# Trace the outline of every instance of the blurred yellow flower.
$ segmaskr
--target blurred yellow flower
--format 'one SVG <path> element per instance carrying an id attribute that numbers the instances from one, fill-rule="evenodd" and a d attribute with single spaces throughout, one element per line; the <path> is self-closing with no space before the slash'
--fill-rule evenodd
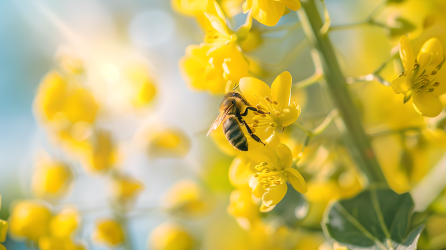
<path id="1" fill-rule="evenodd" d="M 138 194 L 144 190 L 144 184 L 140 181 L 136 179 L 126 175 L 120 174 L 116 174 L 112 177 L 111 184 L 111 188 L 114 199 L 123 205 L 129 202 L 133 202 Z"/>
<path id="2" fill-rule="evenodd" d="M 32 201 L 21 201 L 14 205 L 12 209 L 11 214 L 9 218 L 10 232 L 11 236 L 18 238 L 25 238 L 25 239 L 37 242 L 40 237 L 47 235 L 48 231 L 49 224 L 52 217 L 50 210 L 44 205 L 40 203 Z"/>
<path id="3" fill-rule="evenodd" d="M 191 146 L 191 142 L 189 138 L 182 130 L 174 128 L 153 128 L 148 131 L 146 137 L 148 141 L 146 151 L 150 158 L 180 158 L 186 156 L 189 151 Z"/>
<path id="4" fill-rule="evenodd" d="M 196 216 L 203 215 L 210 210 L 210 202 L 209 197 L 205 193 L 203 189 L 196 183 L 190 180 L 183 180 L 178 182 L 172 187 L 170 189 L 164 197 L 163 206 L 168 210 L 181 215 L 192 216 Z"/>
<path id="5" fill-rule="evenodd" d="M 107 130 L 97 128 L 92 131 L 85 139 L 81 153 L 81 157 L 83 161 L 83 166 L 88 172 L 95 173 L 105 173 L 115 166 L 114 165 L 117 159 L 117 150 L 114 143 L 111 133 Z"/>
<path id="6" fill-rule="evenodd" d="M 6 221 L 2 220 L 0 220 L 0 242 L 1 242 L 5 241 L 7 232 L 8 230 L 8 223 Z"/>
<path id="7" fill-rule="evenodd" d="M 190 16 L 195 16 L 200 19 L 199 17 L 205 12 L 205 8 L 207 0 L 171 0 L 171 4 L 173 9 L 179 13 Z M 217 0 L 226 15 L 232 17 L 242 12 L 242 7 L 241 7 L 243 0 Z"/>
<path id="8" fill-rule="evenodd" d="M 420 51 L 416 60 L 415 60 L 412 46 L 407 37 L 403 36 L 400 40 L 400 54 L 403 65 L 404 71 L 400 76 L 391 83 L 391 85 L 396 94 L 401 93 L 405 95 L 405 101 L 407 101 L 413 96 L 413 105 L 416 111 L 422 115 L 430 117 L 434 117 L 440 114 L 443 109 L 443 105 L 439 100 L 438 96 L 446 92 L 446 86 L 437 81 L 436 76 L 437 73 L 440 69 L 445 59 L 440 41 L 436 38 L 432 38 L 425 42 Z"/>
<path id="9" fill-rule="evenodd" d="M 242 77 L 249 76 L 249 63 L 237 44 L 246 39 L 252 24 L 252 19 L 249 14 L 246 21 L 236 32 L 229 29 L 226 22 L 226 18 L 218 3 L 213 0 L 207 2 L 205 15 L 207 22 L 203 24 L 206 31 L 205 42 L 200 45 L 191 45 L 187 47 L 186 54 L 180 61 L 180 66 L 183 77 L 189 84 L 193 88 L 199 90 L 208 90 L 213 93 L 220 94 L 224 93 L 232 89 L 233 85 Z"/>
<path id="10" fill-rule="evenodd" d="M 70 187 L 72 183 L 73 179 L 73 174 L 69 166 L 65 163 L 49 159 L 43 159 L 38 161 L 36 165 L 36 169 L 33 176 L 32 183 L 33 190 L 34 194 L 38 197 L 49 198 L 59 198 L 66 194 Z"/>
<path id="11" fill-rule="evenodd" d="M 55 71 L 50 71 L 42 80 L 37 92 L 34 103 L 34 107 L 37 117 L 46 123 L 51 122 L 55 123 L 54 127 L 58 128 L 65 125 L 67 122 L 73 124 L 80 121 L 91 123 L 95 120 L 98 110 L 98 106 L 91 92 L 74 80 L 66 77 Z"/>
<path id="12" fill-rule="evenodd" d="M 243 188 L 237 189 L 231 192 L 230 197 L 230 203 L 227 208 L 228 213 L 234 217 L 239 225 L 245 230 L 249 230 L 255 227 L 259 222 L 260 224 L 261 219 L 260 215 L 258 211 L 258 205 L 253 201 L 252 192 L 250 189 L 245 187 Z"/>
<path id="13" fill-rule="evenodd" d="M 195 241 L 193 237 L 186 231 L 180 227 L 176 225 L 166 223 L 158 226 L 152 231 L 150 236 L 149 243 L 151 249 L 158 250 L 189 250 L 193 249 L 195 245 Z"/>
<path id="14" fill-rule="evenodd" d="M 256 135 L 264 141 L 269 142 L 275 133 L 276 127 L 281 130 L 285 127 L 290 125 L 296 121 L 299 116 L 301 111 L 299 106 L 295 102 L 291 103 L 290 102 L 292 79 L 289 72 L 285 71 L 274 80 L 270 89 L 267 84 L 262 81 L 252 77 L 246 77 L 241 79 L 239 83 L 241 91 L 244 96 L 250 104 L 265 112 L 269 112 L 269 114 L 259 114 L 254 111 L 255 117 L 249 116 L 245 119 L 255 131 Z"/>
<path id="15" fill-rule="evenodd" d="M 115 247 L 124 242 L 124 236 L 122 228 L 120 224 L 116 221 L 112 219 L 102 219 L 95 222 L 95 229 L 92 236 L 93 241 L 99 244 L 104 244 L 108 246 L 109 247 Z"/>
<path id="16" fill-rule="evenodd" d="M 291 150 L 284 144 L 280 144 L 276 147 L 272 148 L 268 145 L 259 150 L 247 153 L 250 157 L 262 162 L 254 168 L 259 171 L 252 177 L 249 184 L 253 191 L 254 196 L 258 198 L 262 198 L 262 205 L 260 209 L 261 212 L 267 212 L 272 210 L 284 197 L 287 191 L 287 181 L 290 182 L 295 190 L 301 193 L 307 193 L 307 187 L 305 181 L 299 172 L 295 169 L 291 167 L 293 159 Z"/>
<path id="17" fill-rule="evenodd" d="M 228 174 L 230 183 L 234 186 L 237 187 L 244 186 L 248 185 L 251 178 L 256 172 L 255 165 L 251 160 L 246 154 L 240 154 L 240 155 L 234 158 L 229 168 L 229 172 Z"/>
<path id="18" fill-rule="evenodd" d="M 289 11 L 287 8 L 292 9 L 290 10 L 296 11 L 300 9 L 301 5 L 299 0 L 247 0 L 243 5 L 243 12 L 246 13 L 249 11 L 251 11 L 253 18 L 263 24 L 268 26 L 272 26 L 276 25 L 281 17 Z"/>
<path id="19" fill-rule="evenodd" d="M 154 81 L 151 76 L 147 66 L 144 63 L 134 62 L 127 65 L 123 68 L 123 76 L 126 83 L 128 87 L 130 101 L 133 106 L 137 108 L 143 107 L 150 103 L 154 98 L 157 92 Z"/>
<path id="20" fill-rule="evenodd" d="M 64 209 L 52 218 L 49 225 L 49 229 L 52 236 L 59 238 L 67 239 L 71 237 L 80 223 L 81 219 L 80 215 L 76 209 L 68 207 Z"/>
<path id="21" fill-rule="evenodd" d="M 48 236 L 45 236 L 40 238 L 38 245 L 40 250 L 85 250 L 85 247 L 81 244 L 77 244 L 73 242 L 69 239 L 66 239 Z"/>
<path id="22" fill-rule="evenodd" d="M 6 250 L 6 249 L 1 243 L 0 246 L 0 250 Z"/>

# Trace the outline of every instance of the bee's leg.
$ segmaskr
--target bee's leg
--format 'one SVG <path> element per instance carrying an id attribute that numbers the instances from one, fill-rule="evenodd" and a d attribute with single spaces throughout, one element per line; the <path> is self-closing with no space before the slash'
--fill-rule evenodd
<path id="1" fill-rule="evenodd" d="M 244 113 L 240 114 L 240 116 L 246 116 L 248 114 L 248 110 L 253 110 L 251 111 L 257 112 L 261 114 L 269 114 L 269 112 L 265 112 L 256 108 L 250 106 L 246 108 Z"/>
<path id="2" fill-rule="evenodd" d="M 241 117 L 237 117 L 240 122 L 241 123 L 245 126 L 250 136 L 256 141 L 263 144 L 263 145 L 267 145 L 264 143 L 263 143 L 259 137 L 253 133 L 251 129 L 248 125 L 245 120 L 244 121 Z"/>

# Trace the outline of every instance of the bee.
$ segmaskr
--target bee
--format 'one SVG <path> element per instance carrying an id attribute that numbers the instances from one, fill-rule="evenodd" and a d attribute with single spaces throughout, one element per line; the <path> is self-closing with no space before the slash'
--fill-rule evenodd
<path id="1" fill-rule="evenodd" d="M 269 112 L 265 112 L 259 109 L 252 107 L 247 101 L 240 93 L 236 92 L 228 92 L 225 96 L 222 103 L 220 107 L 220 113 L 209 130 L 206 136 L 208 136 L 213 130 L 217 129 L 219 125 L 223 122 L 223 131 L 228 142 L 235 148 L 241 151 L 248 151 L 248 142 L 246 137 L 242 130 L 241 126 L 245 126 L 247 130 L 249 135 L 256 141 L 265 145 L 257 135 L 256 136 L 243 118 L 243 116 L 247 115 L 249 110 L 256 112 L 260 114 L 269 114 Z"/>

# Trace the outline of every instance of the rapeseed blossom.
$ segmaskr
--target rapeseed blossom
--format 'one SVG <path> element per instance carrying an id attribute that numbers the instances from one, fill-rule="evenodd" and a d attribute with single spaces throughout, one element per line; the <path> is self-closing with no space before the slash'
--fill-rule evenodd
<path id="1" fill-rule="evenodd" d="M 247 119 L 247 121 L 255 134 L 265 142 L 269 142 L 274 137 L 276 129 L 277 128 L 281 130 L 295 122 L 299 116 L 301 111 L 299 106 L 294 102 L 290 103 L 292 79 L 289 72 L 285 71 L 276 78 L 270 87 L 262 81 L 252 77 L 246 77 L 241 79 L 239 84 L 241 92 L 249 103 L 251 105 L 269 114 L 261 114 L 254 112 L 255 116 Z"/>
<path id="2" fill-rule="evenodd" d="M 408 101 L 413 95 L 413 105 L 416 111 L 420 114 L 429 117 L 434 117 L 439 115 L 443 109 L 443 105 L 439 99 L 438 96 L 446 92 L 446 86 L 438 81 L 437 76 L 438 71 L 440 70 L 445 58 L 443 52 L 442 46 L 440 42 L 437 38 L 432 38 L 425 42 L 420 51 L 416 59 L 415 59 L 412 47 L 407 37 L 403 36 L 400 40 L 400 54 L 404 70 L 400 77 L 394 80 L 391 85 L 396 94 L 400 93 L 404 94 L 404 102 Z"/>
<path id="3" fill-rule="evenodd" d="M 285 144 L 278 144 L 277 147 L 272 148 L 269 145 L 256 151 L 249 151 L 248 154 L 251 159 L 256 159 L 261 163 L 254 167 L 257 171 L 250 180 L 249 184 L 253 191 L 254 196 L 258 198 L 262 198 L 261 212 L 267 212 L 272 210 L 284 197 L 287 191 L 287 182 L 290 182 L 295 190 L 301 193 L 307 193 L 307 187 L 305 181 L 300 173 L 296 169 L 292 168 L 293 159 L 291 150 Z"/>
<path id="4" fill-rule="evenodd" d="M 247 0 L 243 5 L 243 9 L 244 13 L 251 11 L 254 19 L 255 19 L 261 23 L 268 26 L 272 26 L 276 25 L 281 17 L 289 12 L 288 8 L 294 11 L 300 10 L 301 5 L 299 0 Z"/>

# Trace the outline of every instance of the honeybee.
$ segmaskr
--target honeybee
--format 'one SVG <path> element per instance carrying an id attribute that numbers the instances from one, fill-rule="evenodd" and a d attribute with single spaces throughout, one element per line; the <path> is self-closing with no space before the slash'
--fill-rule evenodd
<path id="1" fill-rule="evenodd" d="M 222 103 L 220 107 L 220 113 L 209 130 L 206 136 L 207 136 L 214 130 L 223 122 L 223 131 L 228 142 L 235 148 L 241 151 L 248 151 L 248 142 L 246 137 L 242 130 L 241 126 L 245 126 L 250 136 L 256 141 L 265 145 L 260 138 L 256 135 L 254 133 L 242 117 L 247 115 L 249 110 L 256 112 L 260 114 L 269 114 L 269 112 L 265 112 L 256 108 L 252 107 L 247 101 L 240 93 L 236 92 L 228 92 L 225 96 Z"/>

